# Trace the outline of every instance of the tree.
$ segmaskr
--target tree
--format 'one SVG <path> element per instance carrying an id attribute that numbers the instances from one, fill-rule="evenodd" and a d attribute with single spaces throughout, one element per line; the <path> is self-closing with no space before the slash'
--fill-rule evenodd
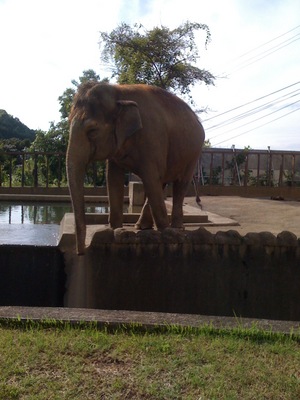
<path id="1" fill-rule="evenodd" d="M 155 85 L 182 95 L 187 95 L 190 101 L 193 102 L 190 92 L 192 87 L 198 82 L 203 82 L 207 85 L 214 84 L 215 77 L 207 70 L 198 68 L 195 64 L 199 58 L 199 54 L 195 40 L 195 31 L 202 30 L 206 33 L 205 46 L 210 42 L 211 36 L 208 26 L 204 24 L 186 22 L 175 29 L 171 30 L 163 26 L 154 28 L 148 31 L 141 25 L 134 25 L 133 28 L 124 23 L 120 25 L 110 33 L 100 32 L 100 43 L 102 47 L 101 59 L 107 63 L 112 63 L 112 76 L 117 78 L 118 83 L 123 84 L 143 83 Z"/>
<path id="2" fill-rule="evenodd" d="M 48 132 L 38 131 L 34 142 L 33 142 L 30 150 L 40 152 L 61 152 L 65 153 L 67 148 L 68 142 L 69 131 L 68 116 L 70 112 L 74 96 L 79 85 L 88 81 L 93 81 L 100 82 L 100 77 L 93 69 L 83 71 L 83 74 L 78 81 L 74 80 L 71 81 L 73 86 L 66 89 L 58 99 L 60 106 L 61 120 L 57 123 L 51 122 Z M 102 82 L 107 81 L 105 78 Z"/>
<path id="3" fill-rule="evenodd" d="M 71 80 L 73 86 L 66 89 L 58 99 L 60 106 L 61 120 L 57 123 L 51 122 L 49 130 L 47 132 L 39 131 L 36 132 L 36 137 L 30 148 L 30 151 L 38 153 L 58 153 L 65 154 L 67 149 L 69 136 L 69 125 L 68 118 L 76 90 L 79 85 L 88 81 L 103 82 L 107 82 L 107 78 L 101 81 L 99 76 L 94 70 L 90 69 L 84 71 L 82 76 L 77 80 Z M 55 154 L 55 156 L 49 154 L 44 156 L 40 156 L 37 161 L 37 168 L 39 172 L 39 182 L 43 182 L 47 180 L 49 184 L 66 181 L 65 172 L 65 157 L 58 158 Z M 48 165 L 48 169 L 47 171 L 46 165 Z"/>
<path id="4" fill-rule="evenodd" d="M 84 83 L 88 81 L 91 81 L 100 82 L 100 76 L 94 71 L 94 70 L 90 69 L 89 70 L 85 70 L 83 71 L 83 75 L 79 78 L 79 82 L 75 80 L 71 81 L 74 87 L 68 88 L 67 88 L 61 96 L 59 96 L 58 100 L 60 104 L 60 108 L 61 118 L 64 119 L 68 118 L 71 108 L 73 99 L 77 89 L 79 85 Z M 106 78 L 101 81 L 102 82 L 108 82 L 107 78 Z"/>

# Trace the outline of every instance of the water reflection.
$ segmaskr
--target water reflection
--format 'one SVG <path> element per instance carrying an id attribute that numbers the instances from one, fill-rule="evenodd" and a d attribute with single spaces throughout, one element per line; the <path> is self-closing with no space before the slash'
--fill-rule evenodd
<path id="1" fill-rule="evenodd" d="M 59 226 L 55 224 L 40 225 L 26 224 L 0 224 L 0 245 L 19 245 L 42 246 L 57 246 L 59 238 Z"/>
<path id="2" fill-rule="evenodd" d="M 59 225 L 65 213 L 73 212 L 70 203 L 22 203 L 0 202 L 0 224 L 55 224 Z M 104 213 L 108 212 L 108 208 L 107 204 L 102 204 L 98 205 L 89 205 L 85 208 L 87 213 Z"/>

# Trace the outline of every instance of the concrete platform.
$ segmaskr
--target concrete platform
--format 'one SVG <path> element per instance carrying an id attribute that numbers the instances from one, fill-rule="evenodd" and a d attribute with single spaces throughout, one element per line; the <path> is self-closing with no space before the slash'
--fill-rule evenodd
<path id="1" fill-rule="evenodd" d="M 202 210 L 197 204 L 194 197 L 186 197 L 184 201 L 185 229 L 197 229 L 200 225 L 212 233 L 220 231 L 227 231 L 231 229 L 235 230 L 243 236 L 250 232 L 269 232 L 277 235 L 283 231 L 290 231 L 300 238 L 300 201 L 281 201 L 262 198 L 249 198 L 233 196 L 201 196 Z M 107 216 L 93 215 L 88 217 L 90 221 L 95 220 L 87 228 L 87 244 L 89 243 L 94 232 L 99 229 L 99 225 L 107 223 Z M 74 234 L 73 214 L 66 214 L 63 230 L 65 233 Z M 125 227 L 130 230 L 133 229 L 134 222 L 138 214 L 131 217 L 125 217 Z M 169 213 L 172 205 L 172 200 L 168 198 L 166 202 Z M 95 225 L 95 221 L 99 224 Z"/>
<path id="2" fill-rule="evenodd" d="M 236 220 L 211 212 L 202 210 L 196 203 L 194 197 L 193 199 L 187 198 L 188 199 L 183 208 L 184 214 L 184 221 L 185 229 L 192 230 L 200 227 L 220 227 L 227 228 L 239 226 L 239 224 Z M 86 216 L 87 228 L 86 245 L 89 246 L 96 231 L 105 227 L 108 223 L 108 213 L 97 214 L 87 213 Z M 74 222 L 74 217 L 73 213 L 66 213 L 60 228 L 60 238 L 64 235 L 72 235 L 75 233 Z M 124 228 L 128 230 L 135 230 L 134 226 L 138 219 L 140 214 L 138 213 L 124 213 Z M 168 213 L 170 219 L 170 215 L 172 206 L 172 200 L 170 199 L 165 201 Z M 192 206 L 194 200 L 196 206 Z"/>
<path id="3" fill-rule="evenodd" d="M 250 232 L 270 232 L 276 235 L 283 231 L 290 231 L 300 238 L 300 201 L 271 200 L 270 198 L 250 198 L 234 196 L 201 196 L 202 210 L 209 213 L 214 213 L 223 217 L 235 220 L 239 224 L 232 229 L 237 231 L 243 236 Z M 229 229 L 225 226 L 207 226 L 206 229 L 213 233 L 220 231 L 225 231 Z M 185 204 L 197 210 L 198 208 L 194 198 L 189 197 L 185 199 Z"/>

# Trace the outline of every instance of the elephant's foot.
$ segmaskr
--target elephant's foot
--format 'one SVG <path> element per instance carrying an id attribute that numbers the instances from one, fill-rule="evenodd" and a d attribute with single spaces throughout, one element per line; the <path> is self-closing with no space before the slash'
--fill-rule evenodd
<path id="1" fill-rule="evenodd" d="M 137 222 L 135 225 L 135 229 L 140 230 L 148 230 L 153 229 L 153 224 L 149 224 L 140 222 Z"/>
<path id="2" fill-rule="evenodd" d="M 174 230 L 180 231 L 184 231 L 185 229 L 185 228 L 183 224 L 181 225 L 177 225 L 179 226 L 175 225 L 175 226 L 173 225 L 170 226 L 170 228 L 172 228 Z"/>
<path id="3" fill-rule="evenodd" d="M 171 223 L 171 228 L 177 229 L 179 230 L 183 230 L 185 229 L 181 218 L 180 221 L 173 220 Z"/>

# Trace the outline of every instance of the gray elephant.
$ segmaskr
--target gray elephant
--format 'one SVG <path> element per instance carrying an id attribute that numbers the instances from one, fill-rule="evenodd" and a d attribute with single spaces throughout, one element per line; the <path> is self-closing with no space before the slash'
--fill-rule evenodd
<path id="1" fill-rule="evenodd" d="M 173 183 L 173 205 L 171 219 L 171 228 L 183 228 L 183 200 L 192 177 L 195 165 L 200 155 L 205 136 L 203 128 L 196 115 L 185 102 L 169 92 L 157 87 L 146 85 L 114 85 L 89 82 L 79 87 L 74 100 L 69 118 L 70 124 L 70 135 L 67 153 L 67 174 L 75 219 L 77 250 L 78 254 L 84 254 L 86 231 L 83 184 L 87 165 L 94 160 L 107 160 L 107 183 L 110 209 L 109 224 L 114 229 L 122 226 L 125 169 L 139 176 L 142 180 L 147 198 L 137 225 L 138 230 L 152 228 L 154 219 L 157 229 L 162 230 L 170 225 L 165 204 L 163 188 L 168 183 Z"/>

